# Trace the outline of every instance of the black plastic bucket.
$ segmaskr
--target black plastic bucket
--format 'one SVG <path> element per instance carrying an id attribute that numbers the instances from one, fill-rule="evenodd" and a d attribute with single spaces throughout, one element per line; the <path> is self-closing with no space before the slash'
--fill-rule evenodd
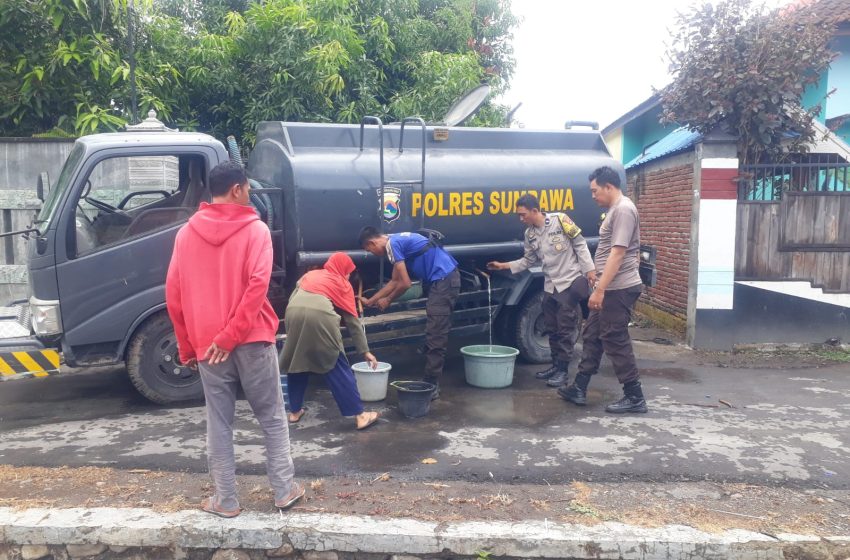
<path id="1" fill-rule="evenodd" d="M 396 389 L 398 393 L 398 406 L 401 413 L 408 418 L 418 418 L 426 416 L 430 412 L 431 398 L 433 393 L 436 388 L 433 384 L 422 381 L 394 381 L 390 385 Z"/>

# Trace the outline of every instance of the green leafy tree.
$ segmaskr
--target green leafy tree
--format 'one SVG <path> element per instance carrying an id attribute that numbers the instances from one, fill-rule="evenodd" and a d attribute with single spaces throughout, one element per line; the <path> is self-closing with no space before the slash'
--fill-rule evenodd
<path id="1" fill-rule="evenodd" d="M 26 0 L 6 0 L 0 10 L 0 114 L 0 134 L 42 132 L 54 127 L 84 133 L 99 129 L 113 129 L 125 122 L 112 109 L 112 74 L 122 61 L 116 45 L 121 40 L 122 14 L 127 13 L 122 0 L 103 0 L 94 2 L 53 0 L 34 2 Z"/>
<path id="2" fill-rule="evenodd" d="M 803 109 L 801 103 L 804 92 L 816 84 L 834 56 L 827 47 L 833 30 L 815 11 L 808 9 L 769 11 L 749 0 L 725 0 L 715 5 L 705 4 L 686 14 L 680 15 L 672 46 L 668 51 L 674 82 L 661 92 L 663 103 L 663 122 L 681 124 L 704 134 L 720 126 L 739 138 L 739 158 L 742 164 L 781 159 L 791 152 L 803 152 L 815 137 L 813 122 L 821 108 Z"/>
<path id="3" fill-rule="evenodd" d="M 189 33 L 204 30 L 215 33 L 222 33 L 227 31 L 227 15 L 232 12 L 241 13 L 248 9 L 249 0 L 156 0 L 157 7 L 160 14 L 177 20 L 188 29 Z"/>
<path id="4" fill-rule="evenodd" d="M 505 91 L 514 70 L 513 50 L 510 42 L 513 37 L 511 31 L 520 21 L 510 11 L 510 3 L 503 0 L 458 0 L 454 1 L 425 0 L 411 3 L 418 9 L 405 20 L 394 25 L 392 39 L 398 46 L 399 55 L 387 71 L 404 87 L 396 87 L 397 92 L 389 101 L 390 113 L 397 119 L 414 114 L 435 121 L 441 119 L 456 100 L 467 91 L 482 83 L 490 84 L 495 96 Z M 487 102 L 468 124 L 475 126 L 504 126 L 508 108 Z"/>
<path id="5" fill-rule="evenodd" d="M 465 92 L 486 81 L 485 73 L 475 53 L 455 54 L 444 54 L 434 51 L 421 53 L 419 59 L 410 63 L 413 82 L 409 88 L 397 94 L 390 104 L 390 113 L 400 118 L 407 115 L 418 115 L 427 120 L 439 121 L 458 98 Z M 476 114 L 478 124 L 500 126 L 505 116 L 500 110 Z"/>
<path id="6" fill-rule="evenodd" d="M 0 113 L 6 117 L 0 127 L 0 134 L 33 134 L 57 128 L 79 134 L 121 128 L 130 118 L 128 16 L 135 22 L 136 79 L 140 111 L 155 108 L 162 119 L 185 129 L 201 129 L 221 136 L 233 132 L 251 141 L 255 125 L 262 120 L 296 120 L 320 122 L 356 122 L 367 113 L 393 119 L 414 114 L 437 120 L 461 93 L 485 81 L 499 93 L 512 75 L 511 29 L 517 23 L 506 0 L 135 0 L 135 12 L 128 15 L 127 0 L 7 0 L 0 8 Z M 502 124 L 505 109 L 489 103 L 472 124 Z"/>

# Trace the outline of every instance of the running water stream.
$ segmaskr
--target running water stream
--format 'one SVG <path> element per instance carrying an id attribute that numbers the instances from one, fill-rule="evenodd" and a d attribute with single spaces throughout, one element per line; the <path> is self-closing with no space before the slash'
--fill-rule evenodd
<path id="1" fill-rule="evenodd" d="M 487 281 L 488 303 L 488 314 L 489 336 L 489 341 L 488 352 L 492 354 L 493 350 L 492 322 L 493 316 L 491 296 L 491 282 L 490 275 L 482 271 L 479 271 L 486 280 Z"/>

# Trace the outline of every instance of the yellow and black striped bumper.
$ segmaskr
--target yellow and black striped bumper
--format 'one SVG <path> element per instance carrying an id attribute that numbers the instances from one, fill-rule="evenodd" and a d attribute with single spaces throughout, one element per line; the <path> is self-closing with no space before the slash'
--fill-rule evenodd
<path id="1" fill-rule="evenodd" d="M 56 350 L 45 349 L 43 350 L 36 350 L 5 352 L 0 353 L 0 381 L 36 377 L 45 377 L 59 372 L 61 360 L 60 354 Z"/>

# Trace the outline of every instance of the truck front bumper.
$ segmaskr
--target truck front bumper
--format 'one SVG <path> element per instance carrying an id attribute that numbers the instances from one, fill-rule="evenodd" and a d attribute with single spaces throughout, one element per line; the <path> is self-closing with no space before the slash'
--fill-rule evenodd
<path id="1" fill-rule="evenodd" d="M 28 310 L 22 306 L 0 307 L 0 381 L 34 377 L 43 377 L 60 372 L 61 356 L 57 350 L 46 347 L 44 343 L 34 336 L 28 327 L 29 319 Z"/>

